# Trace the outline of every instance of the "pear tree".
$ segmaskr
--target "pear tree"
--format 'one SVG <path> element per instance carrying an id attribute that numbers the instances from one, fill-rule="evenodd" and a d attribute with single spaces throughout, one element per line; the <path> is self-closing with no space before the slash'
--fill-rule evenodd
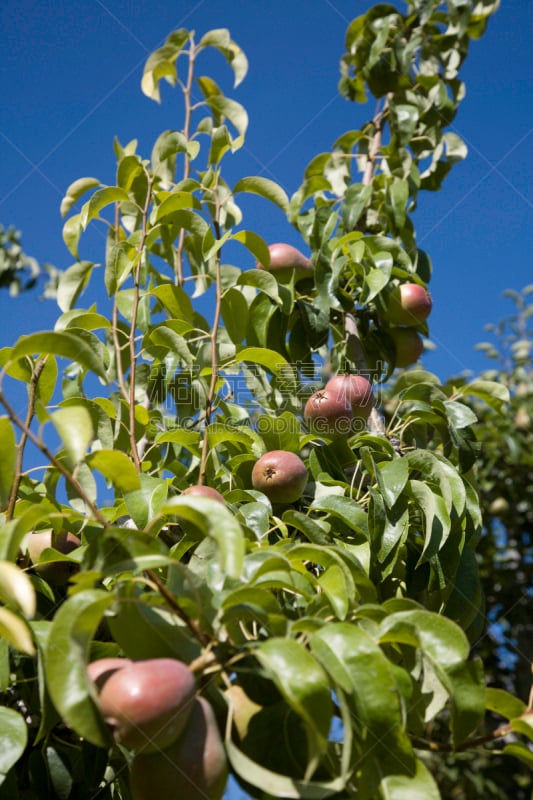
<path id="1" fill-rule="evenodd" d="M 418 245 L 412 214 L 426 191 L 439 190 L 449 170 L 466 156 L 466 144 L 449 129 L 466 90 L 459 74 L 471 42 L 481 37 L 498 0 L 410 0 L 375 6 L 348 24 L 339 87 L 342 96 L 375 109 L 363 127 L 338 133 L 330 151 L 316 154 L 290 197 L 273 181 L 253 174 L 228 183 L 226 166 L 246 142 L 247 110 L 220 86 L 230 70 L 236 87 L 246 76 L 248 60 L 228 30 L 174 30 L 146 62 L 140 87 L 149 101 L 182 98 L 182 128 L 162 131 L 148 154 L 115 140 L 115 175 L 80 178 L 67 188 L 61 206 L 63 237 L 74 263 L 59 278 L 55 329 L 30 333 L 0 352 L 0 489 L 0 792 L 9 797 L 150 799 L 170 787 L 183 798 L 222 798 L 228 778 L 255 798 L 441 798 L 431 767 L 435 760 L 495 746 L 531 765 L 532 715 L 529 705 L 509 691 L 487 687 L 483 661 L 471 653 L 487 622 L 476 554 L 482 528 L 476 470 L 479 451 L 472 400 L 504 415 L 509 392 L 491 379 L 444 385 L 432 374 L 394 345 L 401 335 L 430 336 L 432 259 Z M 251 194 L 299 238 L 299 245 L 265 241 L 245 211 Z M 349 425 L 313 425 L 304 411 L 311 398 L 331 394 Z M 26 385 L 28 402 L 22 414 L 9 395 L 12 382 Z M 67 581 L 51 582 L 43 566 L 67 564 Z M 204 54 L 217 54 L 222 77 L 205 75 Z M 106 241 L 97 253 L 86 231 L 103 227 Z M 27 469 L 29 447 L 39 453 L 44 470 Z M 50 543 L 36 555 L 31 540 L 46 531 Z M 69 535 L 80 543 L 65 553 L 56 544 Z M 168 697 L 176 683 L 177 721 Z M 91 665 L 109 658 L 104 676 Z M 119 735 L 113 704 L 121 699 Z M 354 401 L 351 387 L 366 387 Z"/>

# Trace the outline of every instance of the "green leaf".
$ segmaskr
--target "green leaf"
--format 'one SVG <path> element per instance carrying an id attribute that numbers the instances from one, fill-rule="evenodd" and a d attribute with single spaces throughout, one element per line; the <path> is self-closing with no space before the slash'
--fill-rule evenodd
<path id="1" fill-rule="evenodd" d="M 397 229 L 401 230 L 405 224 L 406 216 L 406 209 L 409 197 L 409 188 L 408 181 L 396 179 L 388 187 L 388 195 L 392 212 L 394 223 Z"/>
<path id="2" fill-rule="evenodd" d="M 154 288 L 151 293 L 161 302 L 172 318 L 185 321 L 192 325 L 194 321 L 194 309 L 190 298 L 182 288 L 171 284 L 162 284 Z"/>
<path id="3" fill-rule="evenodd" d="M 231 339 L 234 344 L 240 344 L 243 340 L 245 336 L 248 323 L 249 304 L 242 291 L 232 287 L 225 292 L 221 301 L 221 312 L 225 327 Z"/>
<path id="4" fill-rule="evenodd" d="M 199 43 L 198 47 L 213 47 L 222 53 L 233 70 L 234 74 L 234 87 L 238 86 L 247 74 L 248 66 L 248 62 L 245 54 L 237 44 L 231 39 L 230 32 L 225 28 L 209 30 L 202 38 Z"/>
<path id="5" fill-rule="evenodd" d="M 267 244 L 266 243 L 263 238 L 251 231 L 244 230 L 234 234 L 233 239 L 243 244 L 255 257 L 259 261 L 264 264 L 269 262 L 270 256 Z"/>
<path id="6" fill-rule="evenodd" d="M 86 460 L 90 467 L 97 470 L 118 490 L 125 493 L 134 491 L 140 488 L 140 481 L 139 476 L 130 458 L 124 453 L 117 450 L 101 449 L 89 455 Z"/>
<path id="7" fill-rule="evenodd" d="M 117 600 L 112 613 L 108 618 L 109 628 L 114 639 L 128 657 L 137 660 L 152 658 L 176 658 L 188 663 L 200 654 L 200 647 L 198 641 L 192 638 L 188 630 L 174 613 L 161 608 L 152 607 L 142 600 L 136 583 L 129 582 L 120 586 Z"/>
<path id="8" fill-rule="evenodd" d="M 274 203 L 286 214 L 288 214 L 289 206 L 289 202 L 288 197 L 283 189 L 276 183 L 272 180 L 257 176 L 253 177 L 247 177 L 240 179 L 234 187 L 233 192 L 235 194 L 242 192 L 257 194 Z"/>
<path id="9" fill-rule="evenodd" d="M 316 498 L 310 505 L 310 509 L 319 510 L 327 513 L 339 518 L 352 530 L 368 535 L 368 515 L 353 499 L 346 497 L 334 495 L 327 495 Z"/>
<path id="10" fill-rule="evenodd" d="M 408 142 L 412 135 L 416 127 L 419 117 L 419 112 L 416 106 L 408 104 L 401 104 L 393 103 L 391 106 L 391 125 L 398 139 L 398 143 L 402 145 Z"/>
<path id="11" fill-rule="evenodd" d="M 418 758 L 416 761 L 416 771 L 414 775 L 391 775 L 384 778 L 379 788 L 379 794 L 380 800 L 441 800 L 441 795 L 437 785 L 428 769 Z"/>
<path id="12" fill-rule="evenodd" d="M 52 354 L 69 359 L 78 363 L 85 369 L 94 373 L 105 380 L 105 369 L 97 353 L 78 336 L 70 332 L 39 332 L 20 337 L 12 351 L 12 358 L 16 359 L 33 354 Z"/>
<path id="13" fill-rule="evenodd" d="M 16 613 L 5 607 L 0 607 L 0 636 L 3 636 L 10 644 L 14 648 L 30 656 L 35 655 L 35 648 L 30 630 L 25 620 Z"/>
<path id="14" fill-rule="evenodd" d="M 21 715 L 15 711 L 4 706 L 0 706 L 0 785 L 9 771 L 16 763 L 25 751 L 28 737 L 26 723 Z"/>
<path id="15" fill-rule="evenodd" d="M 425 535 L 424 546 L 419 560 L 419 564 L 427 561 L 439 552 L 444 545 L 450 533 L 450 517 L 443 497 L 421 481 L 411 479 L 407 488 L 412 495 L 424 516 L 425 522 Z"/>
<path id="16" fill-rule="evenodd" d="M 508 404 L 510 400 L 509 390 L 503 385 L 494 381 L 476 379 L 470 383 L 460 387 L 455 391 L 461 395 L 470 395 L 479 398 L 497 410 L 501 410 L 502 404 Z"/>
<path id="17" fill-rule="evenodd" d="M 509 720 L 521 716 L 527 709 L 526 705 L 523 701 L 504 690 L 491 687 L 486 688 L 485 704 L 487 709 Z"/>
<path id="18" fill-rule="evenodd" d="M 289 373 L 292 375 L 291 367 L 284 357 L 280 356 L 277 352 L 266 348 L 256 347 L 245 347 L 238 351 L 232 360 L 232 363 L 250 362 L 254 364 L 258 364 L 264 367 L 274 374 L 285 378 Z M 225 367 L 230 366 L 226 363 Z"/>
<path id="19" fill-rule="evenodd" d="M 347 231 L 353 231 L 372 195 L 372 187 L 364 185 L 360 183 L 355 183 L 348 187 L 345 192 L 342 210 L 344 226 Z M 343 237 L 343 241 L 347 240 L 347 237 Z M 341 245 L 340 241 L 337 246 Z"/>
<path id="20" fill-rule="evenodd" d="M 232 123 L 239 133 L 239 137 L 232 139 L 232 151 L 234 152 L 243 145 L 246 131 L 248 126 L 248 115 L 245 108 L 239 103 L 221 94 L 217 94 L 206 97 L 206 101 L 212 110 L 216 126 L 226 118 Z"/>
<path id="21" fill-rule="evenodd" d="M 199 432 L 186 430 L 178 428 L 171 431 L 158 434 L 155 441 L 159 444 L 166 443 L 173 443 L 185 448 L 195 455 L 200 456 L 201 435 Z"/>
<path id="22" fill-rule="evenodd" d="M 403 458 L 399 457 L 387 462 L 383 462 L 377 466 L 376 473 L 376 478 L 378 483 L 379 489 L 388 508 L 392 508 L 405 487 L 408 479 L 409 470 L 407 461 Z"/>
<path id="23" fill-rule="evenodd" d="M 333 710 L 328 679 L 323 669 L 313 656 L 298 642 L 291 639 L 273 637 L 261 644 L 255 653 L 259 661 L 269 674 L 288 703 L 306 722 L 313 755 L 321 752 L 326 745 Z"/>
<path id="24" fill-rule="evenodd" d="M 533 770 L 533 753 L 524 742 L 513 742 L 504 746 L 503 753 L 516 758 L 523 762 L 532 772 Z"/>
<path id="25" fill-rule="evenodd" d="M 456 624 L 444 617 L 423 609 L 415 609 L 389 614 L 380 625 L 380 642 L 399 642 L 411 645 L 422 650 L 436 664 L 446 668 L 467 660 L 469 651 L 468 641 L 464 633 Z"/>
<path id="26" fill-rule="evenodd" d="M 85 260 L 74 264 L 61 274 L 57 291 L 57 302 L 61 310 L 65 312 L 71 309 L 75 304 L 78 298 L 86 287 L 91 276 L 94 264 Z"/>
<path id="27" fill-rule="evenodd" d="M 365 630 L 353 624 L 340 622 L 326 625 L 310 636 L 311 649 L 330 676 L 335 686 L 339 686 L 346 695 L 354 714 L 354 723 L 360 730 L 359 736 L 364 736 L 365 757 L 379 762 L 381 774 L 391 772 L 403 773 L 411 769 L 414 759 L 411 745 L 403 726 L 400 698 L 394 675 L 388 660 L 379 646 Z"/>
<path id="28" fill-rule="evenodd" d="M 85 456 L 88 447 L 93 437 L 92 418 L 84 405 L 70 405 L 60 409 L 52 414 L 50 418 L 61 439 L 72 468 L 81 462 Z"/>
<path id="29" fill-rule="evenodd" d="M 155 210 L 154 223 L 160 222 L 168 217 L 173 215 L 178 211 L 194 208 L 199 209 L 200 205 L 198 201 L 192 193 L 183 191 L 176 191 L 168 195 L 163 201 Z"/>
<path id="30" fill-rule="evenodd" d="M 257 288 L 268 296 L 277 303 L 281 304 L 279 292 L 279 283 L 273 275 L 267 271 L 258 269 L 251 269 L 242 273 L 237 281 L 238 285 L 249 285 Z"/>
<path id="31" fill-rule="evenodd" d="M 146 62 L 141 82 L 141 89 L 144 94 L 155 101 L 160 103 L 160 90 L 159 86 L 160 80 L 164 77 L 173 87 L 177 82 L 176 59 L 191 36 L 190 32 L 182 28 L 171 33 L 167 38 L 163 46 L 150 54 Z"/>
<path id="32" fill-rule="evenodd" d="M 78 734 L 96 746 L 105 747 L 109 745 L 109 735 L 97 706 L 91 696 L 89 682 L 86 671 L 90 644 L 96 630 L 103 616 L 115 600 L 114 595 L 103 591 L 91 589 L 79 592 L 66 600 L 55 615 L 45 649 L 44 658 L 47 686 L 54 705 L 66 724 Z"/>
<path id="33" fill-rule="evenodd" d="M 240 750 L 231 739 L 227 738 L 225 742 L 225 748 L 230 762 L 237 775 L 269 796 L 288 798 L 288 800 L 323 800 L 336 795 L 343 790 L 346 780 L 340 777 L 330 782 L 310 781 L 298 780 L 283 774 L 276 773 L 263 767 Z"/>
<path id="34" fill-rule="evenodd" d="M 278 416 L 274 416 L 267 414 L 261 414 L 257 417 L 256 424 L 256 429 L 258 433 L 263 439 L 267 451 L 274 450 L 286 450 L 292 452 L 298 453 L 300 449 L 300 445 L 301 425 L 299 419 L 291 412 L 285 411 Z"/>
<path id="35" fill-rule="evenodd" d="M 77 179 L 69 186 L 61 203 L 60 210 L 61 217 L 65 217 L 80 197 L 87 191 L 100 185 L 100 181 L 98 179 L 90 177 Z"/>
<path id="36" fill-rule="evenodd" d="M 8 561 L 0 561 L 0 599 L 5 603 L 14 607 L 22 613 L 26 617 L 30 618 L 34 616 L 36 608 L 36 597 L 33 585 L 26 573 L 13 563 Z"/>
<path id="37" fill-rule="evenodd" d="M 79 259 L 78 248 L 79 240 L 83 229 L 81 222 L 81 214 L 76 214 L 68 219 L 63 226 L 62 233 L 63 240 L 68 250 L 74 258 Z"/>
<path id="38" fill-rule="evenodd" d="M 128 511 L 138 529 L 143 529 L 147 527 L 150 521 L 160 514 L 167 498 L 168 488 L 166 482 L 162 481 L 158 478 L 143 474 L 139 476 L 141 488 L 125 494 L 125 500 Z"/>
<path id="39" fill-rule="evenodd" d="M 213 578 L 213 583 L 220 587 L 223 583 L 226 577 L 240 578 L 242 571 L 245 549 L 243 532 L 238 522 L 232 513 L 218 501 L 202 497 L 182 496 L 173 498 L 164 506 L 162 513 L 187 520 L 195 524 L 197 528 L 216 543 L 219 556 L 219 565 L 218 572 Z"/>
<path id="40" fill-rule="evenodd" d="M 450 132 L 444 133 L 442 138 L 445 145 L 447 160 L 453 163 L 456 163 L 466 158 L 468 154 L 468 149 L 465 143 L 456 133 Z"/>
<path id="41" fill-rule="evenodd" d="M 118 242 L 110 247 L 107 255 L 104 278 L 105 286 L 109 297 L 114 296 L 117 291 L 131 273 L 135 265 L 136 253 L 134 248 L 127 242 Z"/>
<path id="42" fill-rule="evenodd" d="M 13 483 L 15 477 L 16 465 L 17 444 L 14 429 L 8 417 L 0 417 L 0 440 L 1 444 L 0 459 L 0 510 L 2 510 L 8 503 Z"/>
<path id="43" fill-rule="evenodd" d="M 90 221 L 98 217 L 101 210 L 110 204 L 128 201 L 130 196 L 122 189 L 118 187 L 106 187 L 95 192 L 87 203 L 83 207 L 80 213 L 80 221 L 83 229 L 85 229 Z"/>
<path id="44" fill-rule="evenodd" d="M 483 666 L 480 659 L 458 663 L 445 668 L 446 675 L 445 686 L 450 691 L 451 705 L 451 720 L 452 734 L 454 746 L 458 746 L 468 738 L 482 723 L 485 709 L 485 687 Z"/>

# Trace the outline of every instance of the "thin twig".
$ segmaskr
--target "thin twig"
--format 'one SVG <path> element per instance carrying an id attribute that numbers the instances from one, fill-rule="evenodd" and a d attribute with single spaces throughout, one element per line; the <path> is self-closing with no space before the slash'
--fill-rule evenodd
<path id="1" fill-rule="evenodd" d="M 416 749 L 420 749 L 443 753 L 453 753 L 464 752 L 498 740 L 505 737 L 513 732 L 512 723 L 506 723 L 493 731 L 489 734 L 468 739 L 455 747 L 449 744 L 435 742 L 422 739 L 416 737 L 412 737 L 413 744 Z"/>
<path id="2" fill-rule="evenodd" d="M 19 489 L 22 478 L 23 456 L 28 437 L 27 431 L 31 425 L 35 411 L 35 406 L 37 394 L 37 387 L 40 377 L 48 359 L 44 358 L 38 360 L 35 364 L 29 385 L 28 400 L 28 405 L 25 422 L 25 428 L 22 432 L 20 440 L 17 446 L 17 451 L 15 465 L 15 474 L 10 493 L 6 514 L 7 521 L 11 520 L 13 517 Z"/>
<path id="3" fill-rule="evenodd" d="M 130 359 L 129 392 L 129 430 L 131 453 L 137 471 L 141 472 L 141 467 L 135 432 L 135 399 L 136 365 L 135 334 L 137 321 L 140 291 L 139 293 L 140 272 L 142 264 L 142 257 L 147 234 L 147 227 L 148 213 L 151 199 L 152 179 L 147 171 L 147 191 L 145 205 L 143 210 L 141 236 L 137 252 L 137 263 L 134 278 L 134 292 L 132 314 L 129 339 Z"/>
<path id="4" fill-rule="evenodd" d="M 192 619 L 188 615 L 179 604 L 174 596 L 151 568 L 146 571 L 151 580 L 156 586 L 159 592 L 173 611 L 174 611 L 204 647 L 210 644 L 210 637 L 202 631 L 198 624 Z"/>
<path id="5" fill-rule="evenodd" d="M 221 248 L 216 252 L 215 262 L 216 278 L 215 285 L 215 308 L 211 336 L 211 377 L 205 409 L 205 431 L 202 446 L 199 474 L 199 483 L 203 484 L 205 480 L 206 467 L 208 454 L 208 442 L 207 429 L 211 421 L 213 410 L 219 369 L 218 364 L 217 342 L 221 313 L 222 292 L 221 281 Z M 218 220 L 218 198 L 216 201 L 216 217 L 214 224 L 217 240 L 221 239 L 221 232 Z"/>
<path id="6" fill-rule="evenodd" d="M 61 474 L 74 490 L 90 511 L 95 519 L 105 528 L 110 527 L 110 524 L 91 500 L 74 476 L 36 435 L 31 430 L 28 426 L 17 414 L 4 395 L 3 391 L 0 391 L 0 402 L 6 410 L 10 419 L 43 454 L 48 460 Z"/>
<path id="7" fill-rule="evenodd" d="M 196 107 L 191 104 L 191 98 L 193 82 L 196 53 L 196 49 L 192 38 L 189 53 L 189 60 L 187 80 L 183 90 L 185 108 L 184 113 L 184 122 L 183 133 L 186 141 L 189 142 L 191 120 L 193 111 Z M 175 266 L 176 282 L 179 287 L 183 282 L 183 250 L 185 234 L 185 229 L 181 228 L 178 241 L 175 252 Z M 188 154 L 184 153 L 183 181 L 190 176 L 190 162 Z"/>

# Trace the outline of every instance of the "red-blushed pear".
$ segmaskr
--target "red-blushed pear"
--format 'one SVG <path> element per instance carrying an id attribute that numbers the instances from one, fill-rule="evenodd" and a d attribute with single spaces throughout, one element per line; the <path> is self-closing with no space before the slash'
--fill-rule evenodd
<path id="1" fill-rule="evenodd" d="M 201 696 L 195 699 L 187 726 L 181 737 L 168 748 L 157 753 L 149 754 L 140 753 L 135 755 L 130 766 L 130 784 L 132 800 L 161 800 L 165 798 L 179 800 L 221 800 L 227 783 L 228 767 L 226 755 L 213 710 L 207 701 Z"/>
<path id="2" fill-rule="evenodd" d="M 33 532 L 27 536 L 25 541 L 28 554 L 35 570 L 39 575 L 52 585 L 59 585 L 67 583 L 71 575 L 78 570 L 78 566 L 72 562 L 62 561 L 39 564 L 37 563 L 41 555 L 46 548 L 53 548 L 66 556 L 80 546 L 81 542 L 77 536 L 69 531 L 64 531 L 54 534 L 53 529 L 44 531 Z"/>
<path id="3" fill-rule="evenodd" d="M 274 243 L 268 247 L 270 254 L 270 264 L 267 269 L 259 262 L 257 262 L 257 268 L 262 269 L 266 269 L 276 276 L 279 281 L 283 283 L 289 281 L 294 273 L 296 282 L 307 277 L 311 277 L 314 273 L 314 267 L 313 262 L 297 249 L 291 245 L 283 243 Z"/>
<path id="4" fill-rule="evenodd" d="M 361 375 L 335 375 L 326 384 L 324 388 L 313 393 L 307 401 L 304 408 L 304 417 L 311 431 L 319 435 L 324 434 L 340 436 L 346 436 L 357 432 L 363 429 L 374 404 L 374 398 L 370 382 Z"/>
<path id="5" fill-rule="evenodd" d="M 386 305 L 383 317 L 392 324 L 397 325 L 415 326 L 425 321 L 431 312 L 432 306 L 431 296 L 426 288 L 416 283 L 405 283 L 394 287 L 386 299 Z"/>
<path id="6" fill-rule="evenodd" d="M 324 388 L 313 393 L 306 402 L 304 409 L 304 418 L 308 425 L 311 432 L 321 435 L 349 435 L 353 427 L 353 413 L 350 404 L 345 395 L 334 389 L 328 389 Z"/>
<path id="7" fill-rule="evenodd" d="M 104 684 L 99 695 L 100 709 L 105 720 L 111 727 L 115 740 L 126 747 L 148 753 L 166 748 L 178 738 L 185 728 L 192 710 L 196 687 L 194 675 L 184 663 L 170 658 L 156 658 L 134 662 L 113 673 Z"/>
<path id="8" fill-rule="evenodd" d="M 118 670 L 134 662 L 129 659 L 122 657 L 106 657 L 94 661 L 87 665 L 87 673 L 89 678 L 95 685 L 98 690 L 101 690 L 106 681 Z"/>
<path id="9" fill-rule="evenodd" d="M 266 453 L 257 460 L 252 471 L 252 483 L 254 488 L 262 492 L 274 503 L 292 503 L 300 498 L 305 488 L 308 478 L 308 473 L 304 463 L 300 457 L 293 452 L 282 450 L 274 450 Z"/>
<path id="10" fill-rule="evenodd" d="M 204 485 L 196 484 L 198 485 L 191 485 L 182 492 L 182 495 L 186 495 L 200 497 L 204 497 L 225 503 L 224 496 L 214 488 Z"/>
<path id="11" fill-rule="evenodd" d="M 424 350 L 424 344 L 422 338 L 415 329 L 406 327 L 406 328 L 399 327 L 393 328 L 389 332 L 394 344 L 395 350 L 395 367 L 404 368 L 417 362 Z"/>
<path id="12" fill-rule="evenodd" d="M 338 374 L 329 379 L 325 386 L 325 391 L 334 391 L 346 399 L 346 403 L 351 407 L 353 417 L 367 420 L 374 406 L 374 397 L 371 384 L 368 379 L 361 375 L 349 374 Z"/>

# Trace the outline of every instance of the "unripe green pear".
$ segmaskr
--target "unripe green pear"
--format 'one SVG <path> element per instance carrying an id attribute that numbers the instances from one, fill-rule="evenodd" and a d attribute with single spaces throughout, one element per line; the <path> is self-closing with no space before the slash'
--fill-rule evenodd
<path id="1" fill-rule="evenodd" d="M 167 747 L 181 735 L 189 719 L 193 705 L 196 687 L 194 675 L 188 667 L 180 661 L 169 658 L 157 658 L 134 662 L 113 673 L 104 684 L 99 695 L 99 704 L 103 717 L 112 728 L 115 740 L 126 747 L 150 753 Z"/>
<path id="2" fill-rule="evenodd" d="M 171 800 L 221 800 L 227 782 L 228 770 L 226 755 L 213 710 L 205 698 L 197 697 L 194 702 L 188 723 L 180 738 L 166 749 L 156 753 L 147 754 L 141 753 L 135 755 L 130 766 L 130 783 L 132 800 Z"/>

